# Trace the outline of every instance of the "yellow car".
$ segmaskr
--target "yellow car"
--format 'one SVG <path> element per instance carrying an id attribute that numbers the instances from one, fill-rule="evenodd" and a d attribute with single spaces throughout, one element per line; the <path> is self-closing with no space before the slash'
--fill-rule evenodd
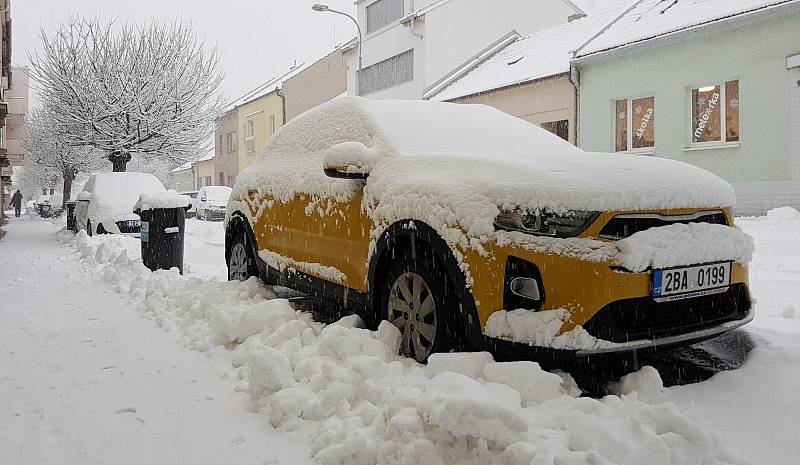
<path id="1" fill-rule="evenodd" d="M 752 240 L 733 226 L 734 193 L 729 184 L 704 170 L 672 160 L 621 154 L 588 153 L 531 124 L 485 106 L 412 101 L 374 101 L 345 96 L 315 108 L 288 123 L 269 140 L 262 154 L 238 176 L 226 213 L 226 258 L 231 281 L 257 276 L 268 283 L 291 287 L 360 316 L 371 329 L 385 319 L 396 325 L 402 334 L 401 353 L 422 362 L 432 353 L 454 349 L 489 350 L 501 358 L 579 357 L 656 349 L 699 341 L 745 324 L 753 318 L 746 266 L 752 254 Z"/>

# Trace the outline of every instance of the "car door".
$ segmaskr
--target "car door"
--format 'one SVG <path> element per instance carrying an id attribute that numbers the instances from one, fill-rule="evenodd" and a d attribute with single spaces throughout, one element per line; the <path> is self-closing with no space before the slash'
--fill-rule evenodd
<path id="1" fill-rule="evenodd" d="M 295 261 L 308 264 L 308 266 L 299 266 L 305 273 L 359 290 L 366 291 L 367 261 L 371 222 L 361 208 L 364 181 L 357 181 L 346 179 L 332 179 L 332 182 L 341 182 L 360 183 L 360 186 L 348 201 L 339 201 L 332 197 L 311 193 L 303 193 L 295 197 L 293 210 L 294 214 L 291 229 L 291 255 Z"/>

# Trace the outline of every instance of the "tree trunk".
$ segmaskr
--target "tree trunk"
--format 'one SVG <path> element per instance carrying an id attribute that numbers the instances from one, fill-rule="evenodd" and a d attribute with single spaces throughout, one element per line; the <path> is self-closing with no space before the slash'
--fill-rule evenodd
<path id="1" fill-rule="evenodd" d="M 64 171 L 63 176 L 63 192 L 62 209 L 66 211 L 66 203 L 70 200 L 72 183 L 75 177 L 74 170 L 70 169 Z"/>
<path id="2" fill-rule="evenodd" d="M 113 168 L 113 172 L 125 172 L 127 163 L 131 160 L 131 155 L 129 154 L 114 153 L 108 157 L 112 164 Z"/>

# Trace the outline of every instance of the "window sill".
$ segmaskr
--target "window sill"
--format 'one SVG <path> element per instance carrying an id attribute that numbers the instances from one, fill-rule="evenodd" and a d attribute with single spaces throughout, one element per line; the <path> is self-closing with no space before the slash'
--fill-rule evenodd
<path id="1" fill-rule="evenodd" d="M 687 146 L 682 147 L 681 151 L 687 152 L 709 150 L 739 148 L 741 143 L 737 142 L 713 143 L 700 144 Z"/>
<path id="2" fill-rule="evenodd" d="M 637 149 L 625 151 L 616 152 L 614 153 L 621 154 L 644 155 L 655 155 L 656 151 L 655 148 L 649 148 L 645 149 Z"/>

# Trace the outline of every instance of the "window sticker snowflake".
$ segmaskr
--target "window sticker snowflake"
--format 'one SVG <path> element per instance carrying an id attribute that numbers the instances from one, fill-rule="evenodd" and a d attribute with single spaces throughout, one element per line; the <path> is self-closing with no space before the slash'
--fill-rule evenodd
<path id="1" fill-rule="evenodd" d="M 739 99 L 737 98 L 733 98 L 729 100 L 729 106 L 732 108 L 737 108 L 739 105 Z"/>
<path id="2" fill-rule="evenodd" d="M 618 115 L 618 119 L 620 120 L 624 120 L 625 118 L 625 112 L 619 112 Z"/>
<path id="3" fill-rule="evenodd" d="M 699 97 L 697 100 L 697 106 L 701 106 L 699 107 L 705 106 L 707 99 L 704 97 Z"/>
<path id="4" fill-rule="evenodd" d="M 636 106 L 634 112 L 638 115 L 642 114 L 643 111 L 641 106 Z"/>

